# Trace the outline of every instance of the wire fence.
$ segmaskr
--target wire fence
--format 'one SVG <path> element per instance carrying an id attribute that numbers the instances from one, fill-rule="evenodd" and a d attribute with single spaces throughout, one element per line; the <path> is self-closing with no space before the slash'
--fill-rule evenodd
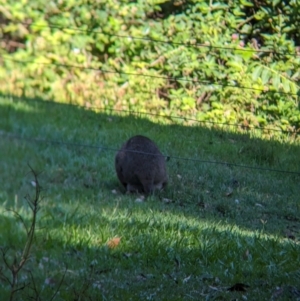
<path id="1" fill-rule="evenodd" d="M 299 96 L 299 92 L 295 93 L 274 90 L 270 90 L 268 86 L 263 89 L 242 86 L 235 82 L 229 83 L 214 82 L 205 80 L 188 79 L 181 77 L 174 77 L 162 76 L 129 72 L 124 72 L 113 70 L 106 70 L 102 69 L 57 63 L 47 63 L 31 61 L 24 61 L 13 59 L 8 57 L 2 56 L 2 59 L 14 61 L 15 63 L 24 64 L 31 63 L 45 65 L 54 65 L 58 67 L 73 68 L 84 70 L 88 70 L 97 71 L 101 73 L 111 73 L 129 76 L 142 76 L 150 78 L 163 79 L 172 82 L 180 81 L 185 82 L 196 83 L 210 86 L 212 90 L 215 89 L 215 86 L 236 88 L 240 89 L 256 91 L 264 93 L 278 93 L 284 95 Z M 149 38 L 150 37 L 139 37 L 130 35 L 130 36 L 105 33 L 101 31 L 93 29 L 83 29 L 76 27 L 69 27 L 67 28 L 58 24 L 50 23 L 46 25 L 37 24 L 33 22 L 11 21 L 14 23 L 26 26 L 32 26 L 38 28 L 58 29 L 63 31 L 70 30 L 87 33 L 92 33 L 105 35 L 113 37 L 141 40 L 149 41 L 157 43 L 166 43 L 174 46 L 197 47 L 205 47 L 211 49 L 219 49 L 236 51 L 257 52 L 262 52 L 276 54 L 300 56 L 300 52 L 292 53 L 288 53 L 278 52 L 274 50 L 266 49 L 268 50 L 260 49 L 249 49 L 218 46 L 202 44 L 181 43 Z"/>
<path id="2" fill-rule="evenodd" d="M 69 69 L 73 68 L 98 72 L 103 74 L 108 73 L 117 74 L 121 76 L 140 76 L 152 78 L 168 80 L 170 83 L 178 81 L 184 82 L 195 83 L 208 86 L 211 91 L 218 90 L 218 87 L 229 87 L 235 89 L 250 90 L 260 92 L 263 94 L 268 93 L 274 93 L 299 97 L 299 93 L 293 93 L 282 91 L 273 90 L 266 86 L 262 89 L 238 85 L 238 83 L 234 81 L 225 83 L 223 82 L 215 82 L 206 80 L 190 79 L 182 77 L 176 77 L 162 76 L 149 74 L 119 71 L 102 69 L 75 65 L 71 65 L 52 62 L 50 63 L 31 61 L 24 61 L 10 58 L 2 55 L 2 59 L 12 61 L 19 64 L 29 64 L 50 65 Z M 13 21 L 14 23 L 21 24 L 25 26 L 32 26 L 38 28 L 44 28 L 64 30 L 71 30 L 80 32 L 100 34 L 122 38 L 142 40 L 158 43 L 165 43 L 176 46 L 197 47 L 207 47 L 210 49 L 220 49 L 238 51 L 244 51 L 265 52 L 275 54 L 285 54 L 283 53 L 272 50 L 235 48 L 229 47 L 224 47 L 202 44 L 181 43 L 167 41 L 156 39 L 152 39 L 148 37 L 143 37 L 120 35 L 105 33 L 101 31 L 93 29 L 83 29 L 76 27 L 69 27 L 67 28 L 58 24 L 50 23 L 46 25 L 37 24 L 33 22 L 29 22 Z M 279 131 L 289 133 L 293 133 L 296 131 L 290 130 L 272 129 L 272 131 Z M 232 126 L 236 126 L 246 128 L 248 126 L 223 123 L 223 125 Z M 212 124 L 222 124 L 220 123 L 208 121 L 203 121 L 203 123 Z M 264 127 L 256 126 L 251 126 L 247 128 L 259 129 Z M 185 119 L 177 116 L 171 116 L 171 118 L 176 118 Z M 189 119 L 191 121 L 201 122 L 201 121 Z M 152 91 L 147 93 L 151 95 Z M 267 131 L 270 131 L 269 127 Z"/>
<path id="3" fill-rule="evenodd" d="M 9 61 L 20 64 L 35 64 L 49 66 L 54 66 L 59 68 L 76 69 L 98 72 L 104 74 L 117 74 L 120 76 L 139 76 L 166 80 L 170 82 L 185 82 L 209 86 L 212 91 L 224 87 L 243 90 L 257 91 L 263 94 L 268 93 L 274 93 L 299 97 L 299 93 L 294 93 L 272 90 L 268 87 L 261 89 L 239 85 L 237 82 L 214 82 L 207 80 L 189 79 L 182 77 L 176 77 L 162 76 L 149 74 L 103 69 L 51 62 L 51 63 L 18 60 L 2 55 L 0 59 Z M 292 56 L 300 56 L 300 53 L 285 53 L 267 49 L 252 49 L 225 47 L 190 42 L 186 43 L 178 43 L 144 37 L 133 36 L 104 33 L 96 30 L 85 30 L 71 27 L 65 28 L 56 24 L 51 24 L 45 26 L 32 23 L 18 22 L 26 26 L 32 26 L 38 28 L 47 28 L 68 31 L 72 30 L 89 34 L 100 34 L 116 38 L 136 40 L 147 42 L 162 43 L 177 47 L 179 46 L 188 47 L 203 48 L 220 50 L 246 52 Z M 202 124 L 206 124 L 219 126 L 234 127 L 245 130 L 257 130 L 271 132 L 279 132 L 287 134 L 297 135 L 299 133 L 294 130 L 285 130 L 278 128 L 266 127 L 233 123 L 219 122 L 206 120 L 202 121 L 197 119 L 188 118 L 181 116 L 167 115 L 155 113 L 128 110 L 103 107 L 92 105 L 88 106 L 84 106 L 77 104 L 67 104 L 71 106 L 81 107 L 85 109 L 106 111 L 136 115 L 152 116 L 161 118 L 176 119 Z M 53 147 L 84 148 L 93 150 L 117 153 L 121 149 L 104 145 L 96 145 L 79 142 L 67 141 L 62 141 L 32 137 L 26 137 L 22 135 L 0 131 L 0 136 L 5 139 L 24 141 L 25 143 L 36 144 L 45 144 Z M 166 154 L 165 157 L 171 160 L 176 160 L 188 162 L 199 165 L 203 164 L 223 166 L 257 171 L 283 174 L 288 175 L 300 176 L 300 171 L 294 171 L 247 165 L 230 162 L 203 160 L 196 158 L 177 156 L 173 156 Z M 61 103 L 51 101 L 39 100 L 33 100 L 33 101 L 51 105 L 61 105 Z M 161 156 L 145 152 L 130 150 L 125 150 L 128 152 L 150 156 Z M 153 94 L 153 91 L 149 91 L 148 94 Z M 24 102 L 28 102 L 27 98 Z"/>
<path id="4" fill-rule="evenodd" d="M 91 29 L 83 29 L 76 27 L 66 27 L 58 24 L 50 23 L 46 25 L 37 24 L 33 22 L 29 22 L 13 21 L 15 23 L 42 29 L 42 28 L 47 29 L 45 28 L 52 29 L 58 29 L 64 31 L 70 31 L 70 30 L 88 34 L 99 34 L 111 37 L 114 37 L 124 39 L 137 40 L 149 42 L 159 43 L 166 44 L 174 46 L 180 46 L 198 48 L 206 48 L 209 50 L 213 49 L 246 52 L 261 53 L 282 55 L 291 56 L 300 56 L 300 53 L 294 52 L 282 52 L 269 49 L 246 49 L 241 47 L 237 48 L 233 47 L 217 46 L 209 44 L 201 43 L 195 43 L 194 41 L 190 41 L 185 43 L 175 42 L 170 41 L 151 38 L 150 37 L 129 35 L 113 34 L 104 32 L 99 30 Z"/>
<path id="5" fill-rule="evenodd" d="M 181 77 L 176 77 L 160 76 L 148 74 L 130 72 L 126 72 L 113 70 L 109 70 L 101 69 L 90 67 L 86 67 L 75 65 L 64 64 L 52 62 L 52 63 L 39 62 L 26 60 L 19 60 L 8 57 L 2 55 L 1 58 L 5 60 L 11 61 L 20 64 L 35 64 L 49 66 L 53 66 L 67 68 L 73 68 L 83 70 L 95 71 L 103 74 L 108 73 L 130 76 L 141 76 L 151 78 L 162 79 L 170 81 L 168 82 L 173 82 L 180 81 L 194 83 L 202 84 L 211 86 L 212 89 L 216 87 L 213 86 L 227 87 L 236 88 L 246 90 L 256 91 L 264 93 L 276 93 L 284 95 L 298 96 L 298 93 L 292 93 L 288 92 L 271 90 L 267 87 L 265 89 L 261 89 L 250 87 L 242 86 L 237 83 L 231 84 L 227 83 L 227 84 L 208 81 L 188 79 Z"/>
<path id="6" fill-rule="evenodd" d="M 120 150 L 119 148 L 109 147 L 102 145 L 92 145 L 83 143 L 73 142 L 66 142 L 54 140 L 30 137 L 26 137 L 10 133 L 6 133 L 2 131 L 0 134 L 3 138 L 9 139 L 22 140 L 28 142 L 42 144 L 48 144 L 52 145 L 69 147 L 78 148 L 87 148 L 91 149 L 108 151 L 116 153 Z M 268 168 L 238 164 L 234 163 L 217 161 L 202 160 L 197 158 L 193 158 L 167 155 L 165 153 L 164 157 L 171 159 L 194 162 L 194 163 L 207 164 L 222 165 L 254 170 L 268 172 L 273 172 L 285 174 L 300 175 L 300 172 Z M 160 156 L 162 155 L 139 151 L 129 150 L 125 150 L 125 152 L 135 153 L 140 154 L 151 156 Z"/>
<path id="7" fill-rule="evenodd" d="M 33 63 L 43 65 L 54 65 L 58 67 L 73 68 L 84 70 L 88 70 L 97 71 L 101 73 L 112 73 L 121 75 L 132 76 L 142 76 L 151 78 L 162 79 L 172 82 L 178 81 L 202 84 L 205 85 L 209 85 L 212 89 L 216 88 L 213 86 L 228 87 L 241 89 L 248 90 L 257 91 L 265 93 L 277 93 L 285 95 L 298 96 L 298 93 L 293 93 L 281 91 L 271 90 L 267 87 L 261 89 L 250 87 L 242 86 L 235 82 L 229 83 L 225 83 L 215 82 L 204 80 L 189 79 L 181 77 L 176 77 L 160 76 L 148 74 L 135 73 L 129 72 L 124 72 L 113 70 L 106 70 L 102 69 L 57 63 L 46 63 L 31 61 L 24 61 L 13 59 L 8 57 L 2 56 L 3 59 L 8 60 L 14 61 L 16 63 L 22 64 Z M 39 28 L 46 28 L 64 30 L 70 30 L 87 33 L 93 33 L 100 34 L 122 38 L 142 40 L 149 41 L 157 43 L 165 43 L 176 46 L 195 47 L 206 47 L 210 49 L 219 49 L 237 51 L 265 52 L 266 53 L 292 55 L 289 53 L 277 52 L 273 50 L 253 49 L 248 49 L 228 47 L 223 47 L 203 44 L 199 44 L 191 45 L 191 43 L 179 43 L 144 37 L 129 36 L 123 35 L 118 35 L 106 33 L 96 30 L 83 29 L 74 27 L 70 27 L 66 28 L 57 24 L 51 24 L 45 25 L 37 24 L 33 22 L 30 23 L 26 22 L 15 22 L 15 23 L 21 24 L 25 26 L 31 26 Z M 296 56 L 300 55 L 300 53 L 295 53 Z"/>
<path id="8" fill-rule="evenodd" d="M 190 122 L 201 124 L 205 124 L 214 125 L 222 127 L 234 127 L 245 130 L 243 131 L 258 130 L 264 132 L 280 132 L 284 134 L 298 135 L 297 131 L 288 130 L 284 130 L 279 128 L 265 127 L 250 125 L 241 124 L 233 123 L 217 122 L 213 121 L 205 120 L 202 121 L 197 119 L 184 117 L 183 116 L 169 115 L 148 112 L 128 110 L 126 109 L 118 109 L 106 107 L 104 108 L 99 106 L 93 105 L 84 106 L 79 104 L 67 103 L 68 104 L 52 101 L 47 100 L 31 99 L 21 100 L 27 102 L 33 102 L 41 104 L 61 106 L 61 105 L 80 108 L 90 110 L 94 110 L 104 112 L 110 112 L 123 113 L 131 115 L 141 115 L 150 116 L 169 119 L 169 120 L 180 119 L 185 121 Z"/>

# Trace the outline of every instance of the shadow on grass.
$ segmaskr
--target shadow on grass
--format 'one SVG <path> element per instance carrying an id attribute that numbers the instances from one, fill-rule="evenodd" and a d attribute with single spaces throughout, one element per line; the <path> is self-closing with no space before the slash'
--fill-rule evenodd
<path id="1" fill-rule="evenodd" d="M 241 134 L 200 127 L 187 127 L 180 125 L 157 124 L 142 117 L 114 115 L 99 113 L 79 107 L 30 99 L 17 99 L 11 100 L 2 98 L 0 111 L 1 147 L 2 151 L 0 164 L 3 171 L 1 181 L 11 197 L 15 194 L 26 184 L 21 177 L 28 172 L 28 162 L 37 169 L 45 171 L 45 184 L 50 190 L 53 198 L 62 193 L 67 198 L 91 191 L 92 196 L 100 192 L 113 200 L 118 196 L 111 194 L 112 189 L 123 192 L 116 179 L 114 168 L 114 156 L 116 151 L 126 139 L 135 134 L 144 134 L 156 141 L 163 153 L 170 156 L 168 167 L 170 179 L 168 187 L 159 197 L 161 203 L 169 203 L 171 210 L 185 213 L 193 217 L 211 217 L 218 220 L 224 220 L 242 227 L 255 230 L 263 228 L 271 233 L 294 236 L 299 229 L 300 216 L 298 175 L 260 170 L 260 168 L 298 172 L 300 164 L 299 145 L 282 143 L 251 138 L 249 134 Z M 229 163 L 251 166 L 258 169 L 250 169 L 239 166 L 233 166 Z M 206 163 L 216 161 L 230 164 L 220 164 Z M 5 135 L 12 134 L 12 139 Z"/>
<path id="2" fill-rule="evenodd" d="M 37 261 L 51 269 L 61 267 L 59 260 L 74 268 L 94 266 L 92 288 L 103 285 L 105 294 L 125 294 L 123 300 L 134 294 L 140 298 L 144 298 L 142 291 L 150 295 L 155 294 L 162 300 L 172 295 L 172 300 L 186 298 L 188 293 L 194 298 L 200 294 L 217 298 L 209 287 L 228 285 L 243 281 L 250 283 L 259 297 L 262 286 L 267 286 L 267 295 L 281 283 L 294 285 L 297 281 L 293 274 L 299 262 L 299 233 L 300 229 L 299 176 L 295 174 L 280 173 L 225 164 L 208 163 L 216 161 L 249 166 L 299 172 L 299 145 L 250 138 L 250 134 L 235 133 L 221 130 L 153 122 L 140 116 L 112 115 L 63 104 L 56 104 L 29 99 L 10 99 L 2 97 L 0 101 L 0 180 L 1 184 L 0 199 L 6 206 L 21 210 L 24 204 L 16 205 L 16 199 L 21 199 L 33 185 L 28 175 L 28 163 L 38 171 L 44 170 L 41 181 L 46 199 L 41 215 L 41 236 L 34 250 Z M 138 195 L 126 196 L 116 179 L 114 168 L 114 156 L 116 151 L 126 139 L 135 134 L 143 134 L 155 140 L 163 153 L 170 156 L 168 163 L 169 184 L 166 190 L 140 203 L 136 202 Z M 115 249 L 107 248 L 107 241 L 116 236 L 121 237 L 120 246 Z M 13 221 L 4 217 L 1 228 L 9 228 L 6 223 L 13 229 Z M 164 289 L 163 293 L 157 291 L 158 282 Z M 4 234 L 2 240 L 11 243 Z M 25 221 L 31 218 L 26 214 Z M 199 284 L 203 285 L 200 293 Z M 216 292 L 224 294 L 224 290 Z M 22 241 L 22 236 L 16 243 Z M 48 260 L 51 256 L 56 259 Z"/>

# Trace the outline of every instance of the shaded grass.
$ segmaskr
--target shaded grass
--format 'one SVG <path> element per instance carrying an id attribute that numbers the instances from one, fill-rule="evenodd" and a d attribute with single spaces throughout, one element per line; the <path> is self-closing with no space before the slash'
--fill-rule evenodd
<path id="1" fill-rule="evenodd" d="M 277 299 L 298 298 L 294 289 L 299 289 L 300 263 L 299 233 L 300 229 L 299 176 L 290 174 L 276 173 L 225 165 L 211 164 L 178 159 L 171 156 L 194 158 L 206 161 L 221 161 L 267 168 L 299 171 L 299 145 L 261 140 L 248 135 L 198 127 L 187 127 L 176 125 L 156 124 L 148 120 L 131 116 L 110 116 L 64 105 L 53 105 L 27 102 L 2 98 L 0 102 L 0 128 L 2 133 L 13 133 L 25 137 L 103 146 L 112 149 L 118 149 L 124 140 L 137 133 L 144 134 L 155 140 L 164 154 L 171 155 L 168 165 L 170 181 L 166 190 L 140 203 L 136 202 L 137 196 L 124 195 L 115 175 L 113 161 L 115 151 L 81 146 L 40 143 L 18 139 L 8 139 L 2 136 L 0 142 L 0 201 L 0 226 L 1 244 L 10 248 L 11 256 L 20 249 L 25 238 L 22 225 L 4 209 L 9 208 L 16 210 L 26 219 L 30 216 L 22 197 L 29 191 L 33 190 L 28 172 L 27 161 L 37 170 L 44 172 L 40 177 L 46 199 L 42 204 L 33 256 L 26 269 L 33 273 L 35 283 L 43 299 L 48 299 L 64 274 L 64 283 L 56 300 L 86 300 L 90 298 L 108 300 L 216 300 L 232 300 L 243 296 L 249 300 L 270 300 L 273 294 L 279 293 Z M 233 292 L 226 290 L 236 283 L 242 283 L 250 285 L 246 292 Z M 115 237 L 121 237 L 120 244 L 115 248 L 109 248 L 106 243 Z M 34 296 L 34 292 L 29 286 L 21 293 L 23 297 Z M 8 292 L 4 281 L 0 281 L 0 290 L 3 296 Z M 28 274 L 25 270 L 22 281 L 28 281 Z"/>

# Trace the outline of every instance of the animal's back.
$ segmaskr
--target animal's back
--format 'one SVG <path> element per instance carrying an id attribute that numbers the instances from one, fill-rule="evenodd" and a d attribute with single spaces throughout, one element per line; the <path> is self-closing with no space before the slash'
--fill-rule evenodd
<path id="1" fill-rule="evenodd" d="M 128 191 L 137 191 L 149 193 L 153 192 L 156 189 L 160 189 L 167 184 L 167 174 L 165 164 L 165 159 L 154 142 L 145 136 L 138 135 L 131 138 L 125 143 L 117 154 L 115 160 L 115 164 L 118 177 L 121 183 L 125 186 Z"/>

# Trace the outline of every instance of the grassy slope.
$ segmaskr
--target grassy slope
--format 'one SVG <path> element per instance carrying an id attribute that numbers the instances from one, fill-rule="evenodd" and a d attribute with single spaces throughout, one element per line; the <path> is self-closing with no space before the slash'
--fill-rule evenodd
<path id="1" fill-rule="evenodd" d="M 41 300 L 48 300 L 65 273 L 63 285 L 55 300 L 86 300 L 90 297 L 105 300 L 190 300 L 209 299 L 230 300 L 244 296 L 249 300 L 270 300 L 273 293 L 277 293 L 277 299 L 297 298 L 295 288 L 299 289 L 300 265 L 299 233 L 300 229 L 299 176 L 247 169 L 228 165 L 211 164 L 172 158 L 168 162 L 170 181 L 167 190 L 142 202 L 136 202 L 137 196 L 124 195 L 114 173 L 114 151 L 81 146 L 40 143 L 17 139 L 9 139 L 2 134 L 0 141 L 0 245 L 9 247 L 8 256 L 19 255 L 26 236 L 22 225 L 12 214 L 4 211 L 8 208 L 16 210 L 28 221 L 30 214 L 23 197 L 27 192 L 34 192 L 27 162 L 36 170 L 45 172 L 40 176 L 44 198 L 39 218 L 39 228 L 32 252 L 33 256 L 20 277 L 21 282 L 28 281 L 28 270 L 32 272 Z M 111 116 L 64 105 L 52 105 L 35 102 L 0 98 L 0 133 L 13 133 L 26 137 L 118 148 L 124 140 L 137 133 L 144 134 L 155 140 L 165 154 L 203 160 L 222 161 L 268 168 L 299 171 L 299 146 L 249 138 L 249 136 L 195 127 L 186 127 L 177 125 L 157 124 L 145 119 L 126 116 Z M 238 282 L 250 285 L 246 292 L 231 292 L 226 289 Z M 115 237 L 121 237 L 121 243 L 113 250 L 108 247 L 106 242 Z M 28 287 L 18 293 L 20 297 L 33 296 L 35 292 Z M 0 279 L 0 296 L 7 294 L 8 286 Z M 283 291 L 276 291 L 276 287 L 280 287 Z M 173 201 L 168 204 L 164 198 Z"/>

